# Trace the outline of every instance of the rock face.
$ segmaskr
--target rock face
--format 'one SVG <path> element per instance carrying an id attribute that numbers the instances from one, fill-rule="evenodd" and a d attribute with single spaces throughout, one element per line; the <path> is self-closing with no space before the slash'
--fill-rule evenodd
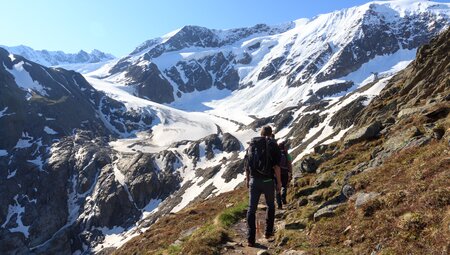
<path id="1" fill-rule="evenodd" d="M 137 95 L 144 98 L 149 99 L 153 101 L 161 103 L 166 103 L 174 101 L 173 89 L 168 80 L 164 78 L 156 65 L 151 63 L 147 66 L 136 66 L 130 67 L 128 73 L 127 71 L 126 77 L 132 79 L 134 84 L 136 84 Z"/>

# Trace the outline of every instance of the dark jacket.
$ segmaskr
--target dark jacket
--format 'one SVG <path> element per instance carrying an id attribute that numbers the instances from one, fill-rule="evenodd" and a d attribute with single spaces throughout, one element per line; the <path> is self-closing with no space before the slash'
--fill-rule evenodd
<path id="1" fill-rule="evenodd" d="M 256 141 L 262 139 L 267 139 L 268 141 L 269 160 L 268 163 L 269 166 L 272 170 L 272 178 L 275 178 L 273 167 L 280 164 L 281 153 L 277 144 L 275 140 L 271 138 L 261 137 L 254 137 L 251 142 Z M 250 176 L 254 178 L 268 178 L 257 171 L 253 171 L 249 168 L 248 159 L 248 148 L 247 151 L 244 161 L 244 168 L 245 170 L 250 172 Z"/>

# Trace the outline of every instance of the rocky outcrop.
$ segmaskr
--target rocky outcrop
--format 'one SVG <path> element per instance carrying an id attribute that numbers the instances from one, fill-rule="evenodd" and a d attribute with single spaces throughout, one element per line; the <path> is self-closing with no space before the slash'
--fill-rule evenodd
<path id="1" fill-rule="evenodd" d="M 137 95 L 141 97 L 146 98 L 159 103 L 169 103 L 174 100 L 173 91 L 171 84 L 167 80 L 161 73 L 157 66 L 153 63 L 150 63 L 146 66 L 133 66 L 129 68 L 125 76 L 132 81 L 128 83 L 136 86 L 137 90 Z"/>
<path id="2" fill-rule="evenodd" d="M 375 122 L 349 133 L 350 134 L 346 136 L 345 140 L 345 144 L 349 146 L 359 142 L 375 138 L 378 136 L 382 128 L 381 122 L 377 121 L 375 121 Z"/>

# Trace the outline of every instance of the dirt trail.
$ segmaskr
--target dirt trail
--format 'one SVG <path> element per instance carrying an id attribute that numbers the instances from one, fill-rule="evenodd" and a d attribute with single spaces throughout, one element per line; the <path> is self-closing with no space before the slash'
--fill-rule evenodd
<path id="1" fill-rule="evenodd" d="M 275 244 L 274 242 L 274 238 L 267 239 L 264 237 L 266 210 L 264 199 L 260 199 L 263 201 L 258 205 L 258 209 L 256 213 L 256 243 L 255 247 L 248 247 L 246 233 L 247 235 L 247 222 L 245 218 L 241 220 L 231 228 L 234 234 L 230 237 L 233 239 L 222 248 L 221 254 L 234 255 L 254 255 L 263 250 L 267 250 L 270 254 L 274 254 L 272 251 Z M 285 211 L 276 210 L 275 227 L 279 218 L 278 216 Z"/>

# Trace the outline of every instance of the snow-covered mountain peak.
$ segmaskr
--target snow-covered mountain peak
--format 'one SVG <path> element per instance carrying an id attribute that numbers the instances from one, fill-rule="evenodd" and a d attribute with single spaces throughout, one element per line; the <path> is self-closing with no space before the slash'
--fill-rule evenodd
<path id="1" fill-rule="evenodd" d="M 388 8 L 392 10 L 396 11 L 399 16 L 402 17 L 410 15 L 415 15 L 426 12 L 436 14 L 443 14 L 448 15 L 450 10 L 450 4 L 446 3 L 440 3 L 431 1 L 423 0 L 393 0 L 391 1 L 376 1 L 368 3 L 362 6 L 364 8 L 371 8 L 376 11 L 381 13 Z"/>
<path id="2" fill-rule="evenodd" d="M 78 53 L 67 53 L 60 51 L 36 50 L 30 47 L 23 45 L 18 46 L 0 46 L 1 47 L 14 54 L 23 56 L 27 59 L 42 65 L 47 66 L 57 66 L 73 64 L 86 64 L 103 62 L 111 60 L 115 58 L 112 54 L 105 53 L 99 50 L 94 49 L 89 53 L 81 49 Z"/>

